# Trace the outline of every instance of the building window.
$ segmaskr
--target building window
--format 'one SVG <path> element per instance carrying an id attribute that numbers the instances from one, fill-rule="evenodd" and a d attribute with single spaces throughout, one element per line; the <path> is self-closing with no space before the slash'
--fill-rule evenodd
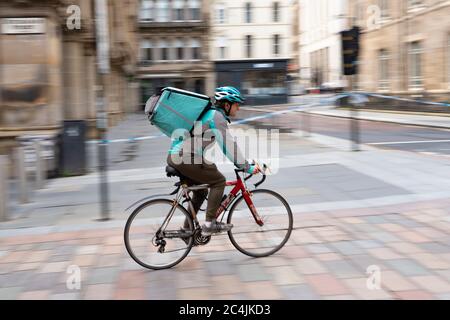
<path id="1" fill-rule="evenodd" d="M 225 59 L 226 57 L 226 47 L 219 47 L 219 55 L 220 59 Z"/>
<path id="2" fill-rule="evenodd" d="M 157 12 L 156 21 L 159 22 L 168 22 L 169 20 L 169 1 L 167 0 L 157 0 L 156 5 Z"/>
<path id="3" fill-rule="evenodd" d="M 174 16 L 174 20 L 177 21 L 184 21 L 185 19 L 185 12 L 184 7 L 185 1 L 183 0 L 176 0 L 173 2 Z"/>
<path id="4" fill-rule="evenodd" d="M 329 48 L 327 47 L 320 50 L 320 55 L 322 63 L 323 77 L 323 83 L 325 83 L 329 82 L 329 59 Z"/>
<path id="5" fill-rule="evenodd" d="M 216 46 L 218 49 L 218 55 L 219 59 L 224 59 L 226 58 L 226 54 L 227 40 L 225 37 L 219 37 L 216 41 Z"/>
<path id="6" fill-rule="evenodd" d="M 280 22 L 280 13 L 279 2 L 274 2 L 273 5 L 273 21 L 276 22 Z"/>
<path id="7" fill-rule="evenodd" d="M 389 60 L 390 58 L 388 50 L 384 49 L 380 49 L 378 53 L 379 73 L 379 78 L 378 85 L 380 90 L 385 90 L 389 89 Z"/>
<path id="8" fill-rule="evenodd" d="M 198 0 L 189 0 L 188 4 L 189 6 L 190 16 L 190 20 L 196 21 L 200 21 L 201 20 L 200 13 L 200 1 Z"/>
<path id="9" fill-rule="evenodd" d="M 219 24 L 224 24 L 226 21 L 226 17 L 225 6 L 221 4 L 217 6 L 216 11 L 216 22 Z"/>
<path id="10" fill-rule="evenodd" d="M 174 46 L 175 50 L 175 55 L 176 55 L 175 59 L 178 60 L 183 60 L 184 58 L 184 49 L 185 45 L 183 40 L 181 39 L 177 39 L 175 42 Z"/>
<path id="11" fill-rule="evenodd" d="M 252 36 L 247 34 L 245 42 L 246 52 L 246 56 L 247 58 L 251 58 L 252 56 Z"/>
<path id="12" fill-rule="evenodd" d="M 280 53 L 280 35 L 274 35 L 273 40 L 273 51 L 274 55 L 279 55 Z"/>
<path id="13" fill-rule="evenodd" d="M 315 51 L 310 54 L 311 68 L 311 74 L 310 76 L 311 86 L 317 87 L 325 83 L 329 82 L 330 75 L 329 54 L 329 46 Z"/>
<path id="14" fill-rule="evenodd" d="M 422 57 L 423 51 L 422 46 L 420 42 L 416 41 L 409 44 L 409 48 L 408 52 L 409 58 L 409 84 L 410 88 L 422 88 L 423 84 L 422 63 Z"/>
<path id="15" fill-rule="evenodd" d="M 244 73 L 243 72 L 242 91 L 246 96 L 252 97 L 257 97 L 266 96 L 268 97 L 278 95 L 285 95 L 287 92 L 285 80 L 286 76 L 285 72 L 278 70 L 263 70 L 249 70 Z"/>
<path id="16" fill-rule="evenodd" d="M 169 60 L 169 49 L 168 42 L 165 40 L 160 40 L 159 44 L 160 54 L 160 58 L 162 61 L 166 61 Z"/>
<path id="17" fill-rule="evenodd" d="M 245 5 L 245 23 L 252 23 L 252 4 L 248 2 Z"/>
<path id="18" fill-rule="evenodd" d="M 318 51 L 316 51 L 310 53 L 310 57 L 311 73 L 310 80 L 311 86 L 316 87 L 317 87 L 322 83 L 321 74 L 320 69 L 319 71 Z"/>
<path id="19" fill-rule="evenodd" d="M 385 18 L 383 19 L 389 18 L 390 15 L 389 10 L 389 0 L 379 0 L 379 6 L 381 14 L 381 18 Z"/>
<path id="20" fill-rule="evenodd" d="M 148 62 L 153 60 L 153 48 L 152 43 L 148 40 L 142 40 L 141 45 L 141 61 L 144 62 Z"/>
<path id="21" fill-rule="evenodd" d="M 200 50 L 201 47 L 200 42 L 198 39 L 194 39 L 191 41 L 192 59 L 195 60 L 199 60 L 201 59 Z"/>
<path id="22" fill-rule="evenodd" d="M 143 0 L 142 2 L 141 0 L 140 16 L 140 20 L 145 22 L 148 21 L 153 21 L 154 19 L 153 12 L 154 14 L 154 1 L 152 0 Z"/>

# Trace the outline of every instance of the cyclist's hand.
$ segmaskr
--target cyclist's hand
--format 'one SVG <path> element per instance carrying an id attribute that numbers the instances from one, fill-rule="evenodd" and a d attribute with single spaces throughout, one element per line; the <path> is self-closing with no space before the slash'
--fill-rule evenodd
<path id="1" fill-rule="evenodd" d="M 251 165 L 247 171 L 247 173 L 254 175 L 260 173 L 261 171 L 258 165 Z"/>

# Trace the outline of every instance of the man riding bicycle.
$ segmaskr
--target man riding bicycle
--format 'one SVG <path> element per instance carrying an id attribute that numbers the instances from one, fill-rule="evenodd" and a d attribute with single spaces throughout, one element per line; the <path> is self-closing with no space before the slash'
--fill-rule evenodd
<path id="1" fill-rule="evenodd" d="M 216 141 L 220 148 L 229 160 L 239 169 L 243 169 L 250 174 L 258 174 L 259 168 L 245 160 L 228 128 L 229 117 L 235 117 L 241 105 L 245 100 L 237 89 L 233 87 L 226 86 L 217 88 L 214 96 L 215 104 L 213 108 L 205 113 L 200 120 L 202 135 L 184 139 L 173 139 L 167 160 L 168 164 L 196 184 L 209 184 L 209 197 L 207 190 L 200 190 L 194 191 L 194 195 L 192 201 L 196 214 L 208 195 L 205 223 L 202 226 L 202 234 L 206 236 L 216 233 L 232 230 L 233 225 L 220 222 L 215 219 L 216 213 L 220 205 L 224 192 L 226 180 L 222 173 L 217 169 L 216 165 L 205 160 L 204 156 L 205 152 L 213 146 Z M 211 133 L 207 140 L 205 137 L 205 132 Z"/>

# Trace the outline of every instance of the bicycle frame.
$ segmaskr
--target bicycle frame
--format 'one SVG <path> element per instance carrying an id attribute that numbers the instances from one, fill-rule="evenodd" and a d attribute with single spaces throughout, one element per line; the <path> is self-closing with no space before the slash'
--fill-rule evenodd
<path id="1" fill-rule="evenodd" d="M 226 182 L 226 186 L 235 186 L 228 195 L 227 197 L 222 203 L 215 217 L 218 218 L 222 212 L 228 208 L 239 193 L 241 191 L 245 201 L 251 212 L 254 218 L 256 223 L 260 226 L 264 225 L 263 221 L 259 215 L 253 203 L 251 198 L 252 194 L 247 189 L 244 183 L 238 174 L 236 172 L 237 180 L 229 182 Z"/>
<path id="2" fill-rule="evenodd" d="M 241 192 L 244 199 L 251 212 L 253 217 L 255 221 L 259 226 L 263 226 L 264 222 L 259 215 L 256 208 L 253 203 L 251 197 L 252 193 L 248 191 L 241 177 L 239 176 L 238 171 L 234 171 L 236 172 L 237 179 L 233 181 L 226 182 L 226 186 L 235 186 L 221 203 L 216 213 L 216 219 L 218 219 L 223 212 L 227 210 L 240 193 Z M 181 189 L 178 193 L 176 198 L 174 201 L 173 207 L 179 204 L 179 200 L 184 197 L 188 203 L 189 209 L 195 224 L 198 224 L 197 215 L 192 204 L 192 200 L 189 195 L 189 191 L 194 191 L 186 185 L 182 185 Z M 208 189 L 206 187 L 200 189 Z M 251 176 L 246 179 L 247 181 Z M 263 180 L 265 180 L 265 176 Z"/>

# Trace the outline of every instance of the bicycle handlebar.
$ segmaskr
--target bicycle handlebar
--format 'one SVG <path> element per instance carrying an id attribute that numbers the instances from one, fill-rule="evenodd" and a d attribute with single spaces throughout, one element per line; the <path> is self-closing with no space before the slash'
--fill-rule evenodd
<path id="1" fill-rule="evenodd" d="M 261 175 L 262 175 L 262 179 L 258 182 L 255 184 L 254 185 L 256 189 L 258 187 L 265 182 L 266 178 L 266 176 L 265 172 L 268 168 L 270 170 L 266 164 L 263 164 L 264 171 L 260 171 Z M 250 174 L 248 177 L 244 178 L 244 181 L 246 181 L 250 179 L 254 176 L 254 174 Z M 235 169 L 236 174 L 238 174 L 240 172 L 245 172 L 245 170 L 243 169 Z"/>

